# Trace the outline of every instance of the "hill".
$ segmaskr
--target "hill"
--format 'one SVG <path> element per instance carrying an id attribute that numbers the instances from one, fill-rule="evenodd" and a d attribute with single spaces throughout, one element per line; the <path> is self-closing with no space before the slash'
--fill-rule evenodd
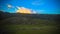
<path id="1" fill-rule="evenodd" d="M 48 21 L 46 22 L 50 21 L 54 21 L 58 22 L 60 18 L 59 17 L 60 15 L 58 14 L 28 14 L 16 13 L 11 13 L 0 11 L 0 20 L 2 21 L 9 22 L 16 22 L 14 21 L 19 22 L 23 22 L 27 21 L 28 23 L 28 21 L 32 22 L 30 21 L 34 22 L 34 20 L 37 21 L 42 20 L 40 21 L 44 20 L 42 21 Z M 8 20 L 13 20 L 11 21 Z M 6 20 L 7 20 L 8 21 L 6 21 Z"/>
<path id="2" fill-rule="evenodd" d="M 16 13 L 11 13 L 0 11 L 0 19 L 3 19 L 11 17 L 26 17 L 31 18 L 42 19 L 46 19 L 44 20 L 48 19 L 46 20 L 52 20 L 58 18 L 60 15 L 60 14 L 28 14 Z"/>
<path id="3" fill-rule="evenodd" d="M 15 13 L 11 13 L 0 11 L 0 34 L 29 34 L 27 33 L 32 34 L 54 34 L 58 33 L 60 28 L 59 29 L 60 23 L 59 18 L 60 20 L 60 14 L 27 14 Z M 56 28 L 57 28 L 57 29 L 56 30 Z"/>

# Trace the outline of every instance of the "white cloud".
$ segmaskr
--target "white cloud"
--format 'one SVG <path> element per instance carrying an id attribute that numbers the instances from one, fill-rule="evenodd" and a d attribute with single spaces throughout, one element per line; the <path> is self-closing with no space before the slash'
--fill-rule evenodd
<path id="1" fill-rule="evenodd" d="M 37 12 L 33 10 L 32 13 L 32 14 L 36 14 Z"/>
<path id="2" fill-rule="evenodd" d="M 24 7 L 21 7 L 17 6 L 17 9 L 28 9 Z"/>
<path id="3" fill-rule="evenodd" d="M 17 6 L 17 9 L 26 9 L 31 10 L 33 9 L 25 8 L 26 7 L 21 7 Z"/>
<path id="4" fill-rule="evenodd" d="M 18 7 L 17 5 L 17 9 L 20 9 L 19 5 Z"/>
<path id="5" fill-rule="evenodd" d="M 32 10 L 32 14 L 36 14 L 45 12 L 45 10 Z"/>
<path id="6" fill-rule="evenodd" d="M 8 6 L 7 4 L 8 8 L 12 8 L 12 5 L 8 4 Z"/>

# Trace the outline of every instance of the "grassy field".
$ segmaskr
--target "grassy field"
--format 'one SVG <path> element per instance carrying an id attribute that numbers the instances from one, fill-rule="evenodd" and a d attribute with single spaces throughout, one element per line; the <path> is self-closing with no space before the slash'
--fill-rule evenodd
<path id="1" fill-rule="evenodd" d="M 47 25 L 49 26 L 45 26 L 33 25 L 5 25 L 4 28 L 5 26 L 4 30 L 4 34 L 6 33 L 9 34 L 53 34 L 55 32 L 56 28 L 55 26 L 51 26 Z"/>
<path id="2" fill-rule="evenodd" d="M 17 17 L 12 17 L 14 18 L 10 18 L 3 20 L 1 20 L 0 26 L 1 24 L 0 31 L 2 28 L 1 34 L 55 34 L 56 28 L 56 24 L 55 26 L 56 23 L 55 22 L 51 20 L 52 21 L 48 20 L 36 19 L 31 19 L 33 18 L 30 19 L 26 18 L 22 19 L 24 18 L 20 19 Z"/>

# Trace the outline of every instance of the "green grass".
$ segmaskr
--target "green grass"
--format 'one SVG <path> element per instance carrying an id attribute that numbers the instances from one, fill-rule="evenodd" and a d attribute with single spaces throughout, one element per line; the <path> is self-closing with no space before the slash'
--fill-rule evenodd
<path id="1" fill-rule="evenodd" d="M 54 34 L 51 32 L 54 32 L 56 27 L 54 26 L 45 26 L 33 25 L 6 25 L 4 26 L 7 31 L 8 29 L 8 33 L 9 32 L 12 34 Z M 35 29 L 36 28 L 38 29 Z"/>
<path id="2" fill-rule="evenodd" d="M 33 19 L 21 20 L 20 22 L 20 19 L 14 18 L 8 18 L 10 19 L 2 20 L 2 24 L 5 25 L 1 28 L 4 28 L 5 31 L 9 33 L 7 34 L 51 34 L 55 33 L 56 27 L 55 23 L 56 24 L 54 21 L 46 20 L 37 19 Z M 21 23 L 23 24 L 18 24 Z M 28 24 L 31 23 L 33 24 Z M 13 22 L 12 23 L 12 21 L 13 21 Z M 24 23 L 25 23 L 25 24 L 24 25 Z M 26 25 L 26 23 L 27 23 L 27 24 Z M 37 24 L 36 25 L 36 23 L 37 23 Z"/>

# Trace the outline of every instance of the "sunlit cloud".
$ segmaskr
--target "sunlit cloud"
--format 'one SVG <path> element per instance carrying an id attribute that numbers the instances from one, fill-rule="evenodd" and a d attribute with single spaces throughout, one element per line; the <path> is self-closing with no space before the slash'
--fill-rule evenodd
<path id="1" fill-rule="evenodd" d="M 19 9 L 15 12 L 20 13 L 31 14 L 31 10 L 28 9 L 24 7 L 16 7 Z"/>
<path id="2" fill-rule="evenodd" d="M 15 12 L 20 13 L 31 14 L 36 14 L 36 12 L 34 10 L 23 7 L 16 7 L 19 9 Z"/>

